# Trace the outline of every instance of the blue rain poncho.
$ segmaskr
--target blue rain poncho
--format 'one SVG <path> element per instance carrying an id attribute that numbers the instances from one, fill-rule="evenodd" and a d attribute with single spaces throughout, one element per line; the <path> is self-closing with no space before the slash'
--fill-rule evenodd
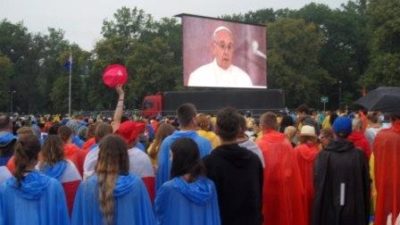
<path id="1" fill-rule="evenodd" d="M 156 216 L 160 225 L 220 225 L 220 218 L 216 190 L 213 182 L 205 177 L 201 177 L 195 181 L 191 183 L 186 182 L 183 178 L 177 177 L 165 183 L 164 183 L 157 193 L 155 205 Z"/>
<path id="2" fill-rule="evenodd" d="M 41 172 L 45 174 L 58 180 L 60 180 L 61 175 L 62 175 L 67 167 L 67 161 L 63 160 L 62 160 L 51 166 L 49 165 L 45 165 L 42 169 L 41 167 Z"/>
<path id="3" fill-rule="evenodd" d="M 156 224 L 154 215 L 147 191 L 141 179 L 134 175 L 129 174 L 125 176 L 120 175 L 117 179 L 114 191 L 115 202 L 114 203 L 114 225 L 154 225 Z M 100 225 L 104 224 L 105 220 L 102 215 L 99 202 L 98 181 L 97 174 L 88 178 L 86 181 L 82 182 L 78 190 L 75 200 L 72 217 L 72 225 Z"/>
<path id="4" fill-rule="evenodd" d="M 173 142 L 174 142 L 178 139 L 183 138 L 189 138 L 193 140 L 197 143 L 199 150 L 200 157 L 202 158 L 211 153 L 212 148 L 211 143 L 206 139 L 198 135 L 196 131 L 175 131 L 173 134 L 164 139 L 160 147 L 158 155 L 158 171 L 156 175 L 156 191 L 160 188 L 162 184 L 169 180 L 170 176 L 171 164 L 171 153 L 170 148 Z"/>
<path id="5" fill-rule="evenodd" d="M 10 144 L 11 142 L 16 140 L 17 137 L 13 135 L 13 134 L 9 132 L 1 131 L 0 134 L 0 147 L 3 148 Z M 6 165 L 8 161 L 12 156 L 12 152 L 8 153 L 10 154 L 5 154 L 3 153 L 1 157 L 0 155 L 0 166 L 2 166 Z"/>
<path id="6" fill-rule="evenodd" d="M 55 179 L 42 174 L 36 171 L 32 171 L 26 175 L 24 179 L 21 182 L 21 186 L 17 186 L 16 178 L 12 177 L 5 181 L 0 188 L 0 208 L 1 212 L 0 217 L 0 225 L 69 225 L 69 219 L 64 192 L 60 183 Z"/>

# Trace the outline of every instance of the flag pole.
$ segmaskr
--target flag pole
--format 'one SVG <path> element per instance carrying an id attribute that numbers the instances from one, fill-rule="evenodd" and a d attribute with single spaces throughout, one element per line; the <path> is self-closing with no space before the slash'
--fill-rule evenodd
<path id="1" fill-rule="evenodd" d="M 69 91 L 68 108 L 68 114 L 70 118 L 71 116 L 71 96 L 72 84 L 71 80 L 72 82 L 72 63 L 73 65 L 72 58 L 72 54 L 70 50 L 69 61 Z"/>

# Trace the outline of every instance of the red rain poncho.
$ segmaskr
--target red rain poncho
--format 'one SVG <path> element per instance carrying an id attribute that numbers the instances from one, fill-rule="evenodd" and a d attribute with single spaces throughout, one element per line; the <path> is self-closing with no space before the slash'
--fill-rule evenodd
<path id="1" fill-rule="evenodd" d="M 370 158 L 371 152 L 369 143 L 364 134 L 364 132 L 358 131 L 353 131 L 348 137 L 347 139 L 353 143 L 355 147 L 356 147 L 363 151 L 368 159 Z"/>
<path id="2" fill-rule="evenodd" d="M 305 213 L 307 224 L 311 224 L 311 217 L 314 195 L 315 195 L 314 184 L 314 163 L 317 156 L 319 152 L 317 145 L 313 144 L 301 144 L 295 148 L 295 152 L 297 156 L 297 160 L 305 194 L 305 209 L 304 207 Z"/>
<path id="3" fill-rule="evenodd" d="M 290 143 L 283 134 L 273 130 L 264 131 L 263 137 L 257 142 L 262 151 L 265 162 L 263 192 L 263 209 L 264 225 L 305 225 L 306 221 L 304 207 L 304 195 L 303 186 L 300 175 L 295 153 Z"/>
<path id="4" fill-rule="evenodd" d="M 392 213 L 392 222 L 394 225 L 394 222 L 399 215 L 400 211 L 400 120 L 396 120 L 392 125 L 392 128 L 382 130 L 382 131 L 377 134 L 373 147 L 375 162 L 375 173 L 377 197 L 376 202 L 375 225 L 385 225 L 388 216 Z"/>

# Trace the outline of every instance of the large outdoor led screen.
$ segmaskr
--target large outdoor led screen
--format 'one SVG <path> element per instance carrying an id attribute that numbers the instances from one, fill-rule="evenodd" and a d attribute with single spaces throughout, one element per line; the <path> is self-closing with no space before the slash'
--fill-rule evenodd
<path id="1" fill-rule="evenodd" d="M 212 87 L 235 88 L 267 88 L 266 50 L 266 30 L 265 26 L 231 22 L 218 19 L 195 16 L 183 14 L 182 16 L 183 36 L 183 62 L 184 86 L 193 87 Z"/>

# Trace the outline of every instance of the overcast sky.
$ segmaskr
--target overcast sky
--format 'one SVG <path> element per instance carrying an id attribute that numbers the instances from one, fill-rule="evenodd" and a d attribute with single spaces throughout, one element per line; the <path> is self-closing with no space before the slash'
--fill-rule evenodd
<path id="1" fill-rule="evenodd" d="M 236 13 L 244 13 L 265 8 L 272 8 L 275 10 L 285 8 L 298 9 L 307 4 L 313 2 L 326 4 L 331 8 L 337 8 L 348 0 L 239 0 L 133 0 L 68 0 L 64 1 L 58 0 L 0 0 L 0 19 L 6 19 L 14 23 L 22 21 L 29 32 L 36 32 L 47 33 L 47 28 L 50 27 L 64 30 L 66 39 L 77 44 L 85 50 L 92 50 L 95 42 L 101 37 L 100 33 L 102 25 L 103 19 L 112 19 L 116 10 L 124 6 L 132 8 L 136 6 L 157 19 L 164 17 L 170 17 L 182 13 L 187 13 L 212 17 Z"/>

